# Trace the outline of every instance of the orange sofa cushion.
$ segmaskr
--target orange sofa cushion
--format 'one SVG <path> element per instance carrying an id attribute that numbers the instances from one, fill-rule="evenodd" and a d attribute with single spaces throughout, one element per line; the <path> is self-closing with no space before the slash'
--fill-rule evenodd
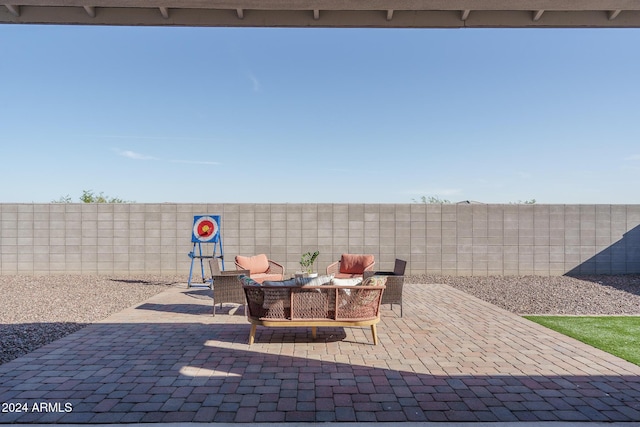
<path id="1" fill-rule="evenodd" d="M 258 273 L 257 273 L 257 274 L 250 275 L 252 279 L 259 283 L 262 283 L 266 281 L 282 281 L 283 279 L 283 275 L 281 274 Z"/>
<path id="2" fill-rule="evenodd" d="M 269 268 L 269 263 L 266 254 L 260 254 L 253 256 L 249 257 L 239 256 L 241 255 L 236 256 L 236 263 L 240 265 L 242 269 L 249 270 L 251 275 L 262 273 L 266 273 Z"/>
<path id="3" fill-rule="evenodd" d="M 340 267 L 340 273 L 353 274 L 358 274 L 362 275 L 366 267 L 370 265 L 374 262 L 374 255 L 364 255 L 344 254 L 341 256 Z"/>

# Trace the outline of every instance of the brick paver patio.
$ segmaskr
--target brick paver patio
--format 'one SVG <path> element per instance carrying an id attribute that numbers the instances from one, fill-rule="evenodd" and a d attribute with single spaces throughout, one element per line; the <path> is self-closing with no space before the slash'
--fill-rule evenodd
<path id="1" fill-rule="evenodd" d="M 226 305 L 214 319 L 208 290 L 188 289 L 181 285 L 20 358 L 0 366 L 0 400 L 9 411 L 0 413 L 0 422 L 49 423 L 202 422 L 431 421 L 640 421 L 640 367 L 551 331 L 445 285 L 406 285 L 404 318 L 385 305 L 378 330 L 380 345 L 372 346 L 369 328 L 319 328 L 316 341 L 307 329 L 258 329 L 255 345 L 246 345 L 250 327 L 241 309 Z M 16 404 L 27 411 L 18 413 Z"/>

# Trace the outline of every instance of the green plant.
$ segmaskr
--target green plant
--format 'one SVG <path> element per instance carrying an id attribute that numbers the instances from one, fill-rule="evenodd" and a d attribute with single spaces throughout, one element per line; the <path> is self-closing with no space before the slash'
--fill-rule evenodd
<path id="1" fill-rule="evenodd" d="M 84 203 L 136 203 L 133 201 L 129 201 L 115 197 L 105 196 L 103 192 L 101 192 L 97 195 L 91 190 L 83 190 L 83 194 L 79 198 L 80 201 Z M 53 200 L 52 203 L 72 203 L 72 198 L 68 195 L 62 196 L 58 200 Z"/>
<path id="2" fill-rule="evenodd" d="M 300 264 L 304 271 L 308 273 L 312 273 L 313 269 L 313 264 L 318 256 L 319 255 L 319 251 L 312 252 L 314 253 L 308 252 L 306 253 L 301 256 Z"/>
<path id="3" fill-rule="evenodd" d="M 101 192 L 96 196 L 92 190 L 83 190 L 83 194 L 80 198 L 81 201 L 85 203 L 128 203 L 128 201 L 115 197 L 105 196 L 103 192 Z"/>
<path id="4" fill-rule="evenodd" d="M 66 194 L 68 195 L 62 196 L 56 200 L 52 200 L 51 203 L 72 203 L 72 199 L 70 195 Z"/>
<path id="5" fill-rule="evenodd" d="M 451 202 L 450 200 L 439 198 L 441 197 L 435 196 L 421 196 L 420 200 L 413 199 L 411 200 L 415 203 L 432 204 L 450 204 Z"/>

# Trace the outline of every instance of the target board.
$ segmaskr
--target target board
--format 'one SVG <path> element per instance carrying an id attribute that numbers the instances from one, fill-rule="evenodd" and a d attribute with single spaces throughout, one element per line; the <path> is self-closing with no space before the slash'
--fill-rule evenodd
<path id="1" fill-rule="evenodd" d="M 219 241 L 220 215 L 202 215 L 200 216 L 194 216 L 194 222 L 192 230 L 192 242 L 197 243 L 215 243 Z"/>

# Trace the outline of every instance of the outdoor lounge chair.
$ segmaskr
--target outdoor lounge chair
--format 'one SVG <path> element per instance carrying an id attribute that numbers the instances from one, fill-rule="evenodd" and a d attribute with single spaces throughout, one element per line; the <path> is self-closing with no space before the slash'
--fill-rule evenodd
<path id="1" fill-rule="evenodd" d="M 402 296 L 403 292 L 404 276 L 407 262 L 396 258 L 393 272 L 385 271 L 368 271 L 364 273 L 364 278 L 366 278 L 375 275 L 380 275 L 387 276 L 386 289 L 382 296 L 381 304 L 391 304 L 391 308 L 393 309 L 393 304 L 400 304 L 400 317 L 403 317 L 403 307 Z"/>
<path id="2" fill-rule="evenodd" d="M 365 271 L 372 271 L 375 263 L 374 255 L 342 254 L 341 259 L 329 265 L 326 270 L 327 275 L 333 274 L 335 278 L 350 278 L 363 277 Z"/>
<path id="3" fill-rule="evenodd" d="M 271 281 L 279 281 L 284 279 L 284 267 L 280 264 L 268 259 L 266 254 L 260 254 L 255 256 L 247 257 L 239 255 L 235 257 L 235 263 L 239 270 L 249 270 L 251 278 L 257 282 L 261 283 L 266 280 Z"/>
<path id="4" fill-rule="evenodd" d="M 212 257 L 209 262 L 211 272 L 213 296 L 213 317 L 215 313 L 216 304 L 219 303 L 221 308 L 223 303 L 232 303 L 244 305 L 246 302 L 244 292 L 236 277 L 240 275 L 245 275 L 249 274 L 249 270 L 233 270 L 221 271 L 219 265 L 218 259 Z"/>

